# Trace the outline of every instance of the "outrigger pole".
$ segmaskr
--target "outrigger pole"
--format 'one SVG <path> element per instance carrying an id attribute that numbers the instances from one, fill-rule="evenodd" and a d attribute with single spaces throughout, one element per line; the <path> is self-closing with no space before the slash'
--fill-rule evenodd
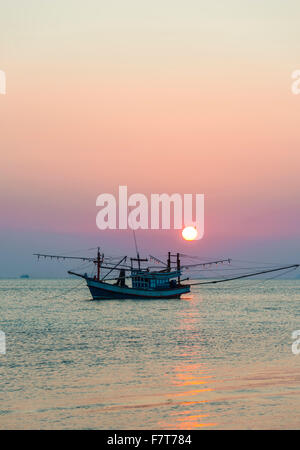
<path id="1" fill-rule="evenodd" d="M 188 284 L 192 285 L 213 284 L 223 282 L 240 279 L 249 277 L 262 274 L 278 271 L 288 269 L 297 268 L 300 266 L 299 264 L 295 264 L 293 265 L 287 266 L 274 269 L 271 269 L 258 272 L 249 274 L 242 275 L 230 278 L 212 281 L 207 281 L 195 283 L 190 283 Z"/>
<path id="2" fill-rule="evenodd" d="M 182 265 L 182 269 L 186 269 L 187 268 L 200 266 L 204 267 L 214 265 L 212 264 L 217 264 L 227 262 L 230 264 L 232 260 L 229 258 L 227 259 L 220 260 L 214 261 L 208 261 L 204 263 L 198 263 L 186 265 Z"/>
<path id="3" fill-rule="evenodd" d="M 92 262 L 98 265 L 99 260 L 100 258 L 100 267 L 104 269 L 111 269 L 116 267 L 114 266 L 104 262 L 104 255 L 101 256 L 100 251 L 100 247 L 98 250 L 96 260 L 95 257 L 75 257 L 63 255 L 54 255 L 35 253 L 32 255 L 37 256 L 38 259 L 42 257 L 46 259 L 46 258 L 55 259 L 60 260 L 58 259 L 64 260 L 68 259 Z M 130 266 L 122 264 L 119 263 L 121 267 L 128 271 L 132 270 L 131 269 Z"/>

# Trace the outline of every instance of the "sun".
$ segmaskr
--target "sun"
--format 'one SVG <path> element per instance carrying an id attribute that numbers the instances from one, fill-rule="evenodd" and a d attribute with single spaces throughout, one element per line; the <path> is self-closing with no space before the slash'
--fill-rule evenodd
<path id="1" fill-rule="evenodd" d="M 198 233 L 197 232 L 196 228 L 193 226 L 186 226 L 182 231 L 182 235 L 184 239 L 190 241 L 194 240 L 197 236 Z"/>

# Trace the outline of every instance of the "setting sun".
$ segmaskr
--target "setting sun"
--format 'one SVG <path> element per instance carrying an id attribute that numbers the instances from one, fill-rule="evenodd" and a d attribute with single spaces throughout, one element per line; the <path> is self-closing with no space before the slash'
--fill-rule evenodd
<path id="1" fill-rule="evenodd" d="M 185 227 L 182 231 L 182 235 L 184 239 L 189 241 L 194 240 L 197 236 L 198 233 L 197 232 L 196 228 L 192 226 L 187 226 L 189 227 Z"/>

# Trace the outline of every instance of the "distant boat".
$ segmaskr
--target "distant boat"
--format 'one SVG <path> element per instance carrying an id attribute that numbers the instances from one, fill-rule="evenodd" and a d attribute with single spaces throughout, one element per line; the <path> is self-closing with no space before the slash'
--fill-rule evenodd
<path id="1" fill-rule="evenodd" d="M 24 279 L 28 279 L 31 277 L 27 274 L 24 274 L 19 276 L 21 277 L 19 278 Z"/>

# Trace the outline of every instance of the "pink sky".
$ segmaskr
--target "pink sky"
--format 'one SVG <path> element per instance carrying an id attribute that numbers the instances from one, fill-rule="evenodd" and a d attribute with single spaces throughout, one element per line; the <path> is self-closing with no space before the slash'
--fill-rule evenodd
<path id="1" fill-rule="evenodd" d="M 300 67 L 299 6 L 293 2 L 283 12 L 279 4 L 271 11 L 257 2 L 244 1 L 244 9 L 231 0 L 226 10 L 215 2 L 205 7 L 206 2 L 192 2 L 190 10 L 182 9 L 178 1 L 171 10 L 156 3 L 127 14 L 119 1 L 116 14 L 109 6 L 98 9 L 97 2 L 90 1 L 86 9 L 78 4 L 68 13 L 69 2 L 54 2 L 41 9 L 31 0 L 23 16 L 7 5 L 2 12 L 2 33 L 0 67 L 7 75 L 7 95 L 0 96 L 1 202 L 0 230 L 6 238 L 16 232 L 20 240 L 33 233 L 42 233 L 46 248 L 53 246 L 53 233 L 78 235 L 81 242 L 97 240 L 99 235 L 96 225 L 96 197 L 103 192 L 116 192 L 119 185 L 128 185 L 129 193 L 204 193 L 206 197 L 205 210 L 205 235 L 203 242 L 187 243 L 195 254 L 203 248 L 216 254 L 215 242 L 223 236 L 235 249 L 248 243 L 250 248 L 256 239 L 263 254 L 262 243 L 283 242 L 276 261 L 284 254 L 284 240 L 293 240 L 299 250 L 300 136 L 299 130 L 300 96 L 291 95 L 291 72 Z M 184 244 L 171 233 L 163 239 L 171 246 Z M 116 233 L 101 233 L 101 239 L 113 246 Z M 150 247 L 152 236 L 156 247 L 157 234 L 149 231 L 147 237 Z M 127 233 L 117 235 L 120 241 L 128 239 Z"/>

